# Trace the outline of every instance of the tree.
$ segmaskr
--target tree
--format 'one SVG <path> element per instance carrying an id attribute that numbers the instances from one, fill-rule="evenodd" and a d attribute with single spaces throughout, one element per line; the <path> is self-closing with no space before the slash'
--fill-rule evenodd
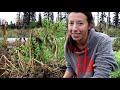
<path id="1" fill-rule="evenodd" d="M 58 12 L 57 15 L 57 19 L 55 20 L 60 21 L 62 20 L 62 12 Z"/>
<path id="2" fill-rule="evenodd" d="M 99 24 L 99 18 L 100 20 L 99 16 L 99 12 L 97 12 L 97 22 L 98 20 L 97 25 Z"/>
<path id="3" fill-rule="evenodd" d="M 67 12 L 62 12 L 63 14 L 62 19 L 66 19 L 68 14 Z"/>
<path id="4" fill-rule="evenodd" d="M 36 21 L 36 13 L 34 12 L 29 12 L 30 14 L 30 22 L 35 21 Z"/>
<path id="5" fill-rule="evenodd" d="M 28 28 L 30 24 L 30 22 L 37 20 L 35 19 L 36 17 L 36 13 L 34 12 L 22 12 L 24 13 L 23 20 L 23 24 L 24 28 Z"/>
<path id="6" fill-rule="evenodd" d="M 17 29 L 21 29 L 22 27 L 23 21 L 21 16 L 21 12 L 18 12 L 17 15 L 16 21 L 16 25 Z"/>
<path id="7" fill-rule="evenodd" d="M 107 20 L 106 25 L 106 32 L 108 32 L 108 29 L 111 25 L 110 16 L 110 12 L 108 12 Z"/>
<path id="8" fill-rule="evenodd" d="M 51 13 L 51 17 L 50 15 L 51 21 L 53 24 L 54 22 L 54 15 L 52 11 Z"/>
<path id="9" fill-rule="evenodd" d="M 9 26 L 11 29 L 15 29 L 16 27 L 15 23 L 14 23 L 11 21 L 9 25 Z"/>
<path id="10" fill-rule="evenodd" d="M 103 33 L 106 30 L 106 22 L 105 21 L 104 18 L 106 18 L 106 15 L 105 12 L 101 12 L 101 14 L 100 14 L 100 19 L 98 23 L 98 29 L 99 29 L 99 31 Z M 99 13 L 98 13 L 99 14 Z M 98 16 L 99 16 L 99 15 Z"/>
<path id="11" fill-rule="evenodd" d="M 39 13 L 37 25 L 38 28 L 42 26 L 42 22 L 41 13 Z"/>
<path id="12" fill-rule="evenodd" d="M 36 22 L 35 21 L 31 21 L 29 27 L 33 29 L 34 28 L 36 27 Z"/>
<path id="13" fill-rule="evenodd" d="M 107 17 L 106 16 L 105 12 L 101 12 L 100 21 L 104 22 L 103 21 L 105 20 L 103 19 Z"/>
<path id="14" fill-rule="evenodd" d="M 44 12 L 44 19 L 45 19 L 53 23 L 54 21 L 54 16 L 53 12 Z"/>
<path id="15" fill-rule="evenodd" d="M 107 18 L 108 22 L 108 27 L 112 26 L 111 25 L 111 21 L 110 12 L 108 12 L 108 20 Z"/>
<path id="16" fill-rule="evenodd" d="M 0 20 L 0 26 L 1 24 L 1 18 Z"/>
<path id="17" fill-rule="evenodd" d="M 116 27 L 118 27 L 119 21 L 119 12 L 114 12 L 113 21 L 113 25 Z"/>
<path id="18" fill-rule="evenodd" d="M 64 18 L 66 22 L 66 18 L 68 14 L 68 12 L 58 12 L 57 15 L 56 21 L 62 21 Z"/>

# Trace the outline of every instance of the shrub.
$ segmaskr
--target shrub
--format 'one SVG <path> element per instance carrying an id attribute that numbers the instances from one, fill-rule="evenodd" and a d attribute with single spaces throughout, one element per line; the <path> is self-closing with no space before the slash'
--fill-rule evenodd
<path id="1" fill-rule="evenodd" d="M 115 60 L 116 60 L 120 68 L 120 51 L 114 51 L 115 56 Z M 111 77 L 114 78 L 120 78 L 120 69 L 119 69 L 116 71 L 111 73 Z"/>
<path id="2" fill-rule="evenodd" d="M 107 34 L 111 37 L 119 37 L 120 35 L 120 29 L 116 28 L 109 28 Z"/>
<path id="3" fill-rule="evenodd" d="M 120 49 L 120 37 L 119 37 L 117 38 L 116 38 L 114 42 L 113 47 L 119 47 Z"/>

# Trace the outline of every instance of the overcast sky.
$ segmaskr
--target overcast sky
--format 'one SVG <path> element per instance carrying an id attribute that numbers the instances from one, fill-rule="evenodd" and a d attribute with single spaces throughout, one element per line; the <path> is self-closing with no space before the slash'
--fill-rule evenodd
<path id="1" fill-rule="evenodd" d="M 8 21 L 9 24 L 11 20 L 13 23 L 16 21 L 16 16 L 18 12 L 0 12 L 0 19 L 6 19 L 4 20 Z M 97 24 L 97 13 L 96 12 L 92 12 L 93 15 L 95 19 L 95 24 Z M 36 17 L 39 17 L 38 16 L 39 12 L 36 12 Z M 42 16 L 43 16 L 43 12 L 40 12 Z M 114 12 L 111 12 L 111 16 L 112 14 Z M 55 16 L 56 19 L 56 14 L 54 14 Z M 58 12 L 53 12 L 56 13 Z M 37 19 L 39 18 L 37 18 L 35 18 Z M 22 14 L 22 13 L 21 12 L 21 14 Z"/>

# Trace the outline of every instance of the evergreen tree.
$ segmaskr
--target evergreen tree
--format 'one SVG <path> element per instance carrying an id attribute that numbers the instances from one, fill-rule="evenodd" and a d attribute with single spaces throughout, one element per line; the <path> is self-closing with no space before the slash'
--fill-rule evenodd
<path id="1" fill-rule="evenodd" d="M 100 20 L 99 16 L 99 12 L 97 12 L 97 22 L 98 20 L 97 25 L 99 24 L 99 18 Z"/>
<path id="2" fill-rule="evenodd" d="M 62 12 L 58 12 L 57 15 L 57 19 L 55 20 L 60 21 L 62 20 Z"/>
<path id="3" fill-rule="evenodd" d="M 35 21 L 36 21 L 36 13 L 34 12 L 29 12 L 30 14 L 30 22 Z"/>
<path id="4" fill-rule="evenodd" d="M 29 28 L 33 28 L 32 29 L 36 27 L 36 20 L 35 22 L 34 20 L 30 22 Z"/>
<path id="5" fill-rule="evenodd" d="M 38 28 L 42 26 L 42 22 L 41 13 L 39 13 L 38 18 L 37 26 Z"/>
<path id="6" fill-rule="evenodd" d="M 0 26 L 1 24 L 1 18 L 0 20 Z"/>
<path id="7" fill-rule="evenodd" d="M 100 21 L 102 22 L 106 21 L 103 19 L 107 17 L 106 16 L 105 12 L 101 12 Z"/>
<path id="8" fill-rule="evenodd" d="M 53 12 L 44 12 L 44 19 L 45 19 L 53 23 L 54 21 L 54 16 Z"/>
<path id="9" fill-rule="evenodd" d="M 68 14 L 68 12 L 58 12 L 57 15 L 56 21 L 63 21 L 61 20 L 65 19 L 65 21 Z"/>
<path id="10" fill-rule="evenodd" d="M 97 13 L 98 23 L 97 25 L 98 29 L 99 32 L 104 32 L 106 29 L 106 23 L 104 19 L 105 17 L 106 19 L 106 15 L 105 12 L 101 12 L 101 14 L 99 12 Z M 100 18 L 99 19 L 99 14 L 100 14 Z"/>
<path id="11" fill-rule="evenodd" d="M 24 16 L 23 17 L 23 24 L 24 28 L 28 28 L 30 24 L 30 22 L 37 20 L 35 19 L 36 17 L 36 13 L 34 12 L 23 12 Z"/>
<path id="12" fill-rule="evenodd" d="M 108 12 L 107 20 L 106 25 L 106 34 L 108 32 L 108 28 L 109 28 L 111 24 L 110 19 L 110 12 Z"/>
<path id="13" fill-rule="evenodd" d="M 50 16 L 51 20 L 50 20 L 53 24 L 54 22 L 54 15 L 52 11 Z"/>
<path id="14" fill-rule="evenodd" d="M 66 19 L 68 14 L 67 12 L 63 12 L 63 17 L 61 18 Z"/>
<path id="15" fill-rule="evenodd" d="M 63 12 L 63 16 L 62 19 L 65 19 L 65 22 L 66 24 L 68 12 Z"/>
<path id="16" fill-rule="evenodd" d="M 111 21 L 110 12 L 108 12 L 108 27 L 112 26 L 111 25 Z"/>
<path id="17" fill-rule="evenodd" d="M 118 27 L 119 21 L 119 12 L 114 12 L 113 21 L 113 25 L 116 27 Z"/>
<path id="18" fill-rule="evenodd" d="M 14 24 L 11 20 L 9 27 L 9 28 L 14 29 L 16 28 L 15 22 Z"/>
<path id="19" fill-rule="evenodd" d="M 17 15 L 16 21 L 16 25 L 17 29 L 21 29 L 22 27 L 22 21 L 21 12 L 18 12 Z"/>

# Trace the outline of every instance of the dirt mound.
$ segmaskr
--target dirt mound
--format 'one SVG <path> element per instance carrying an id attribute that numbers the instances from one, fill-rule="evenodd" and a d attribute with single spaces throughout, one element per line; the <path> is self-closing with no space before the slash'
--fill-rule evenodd
<path id="1" fill-rule="evenodd" d="M 5 48 L 0 48 L 0 77 L 3 78 L 62 78 L 63 75 L 65 71 L 66 67 L 64 66 L 57 65 L 51 64 L 53 65 L 44 64 L 41 62 L 33 60 L 31 60 L 27 63 L 23 61 L 25 60 L 13 60 L 12 58 L 7 51 L 7 49 Z"/>
<path id="2" fill-rule="evenodd" d="M 0 58 L 3 54 L 4 55 L 8 57 L 8 53 L 6 48 L 2 47 L 0 49 Z"/>

